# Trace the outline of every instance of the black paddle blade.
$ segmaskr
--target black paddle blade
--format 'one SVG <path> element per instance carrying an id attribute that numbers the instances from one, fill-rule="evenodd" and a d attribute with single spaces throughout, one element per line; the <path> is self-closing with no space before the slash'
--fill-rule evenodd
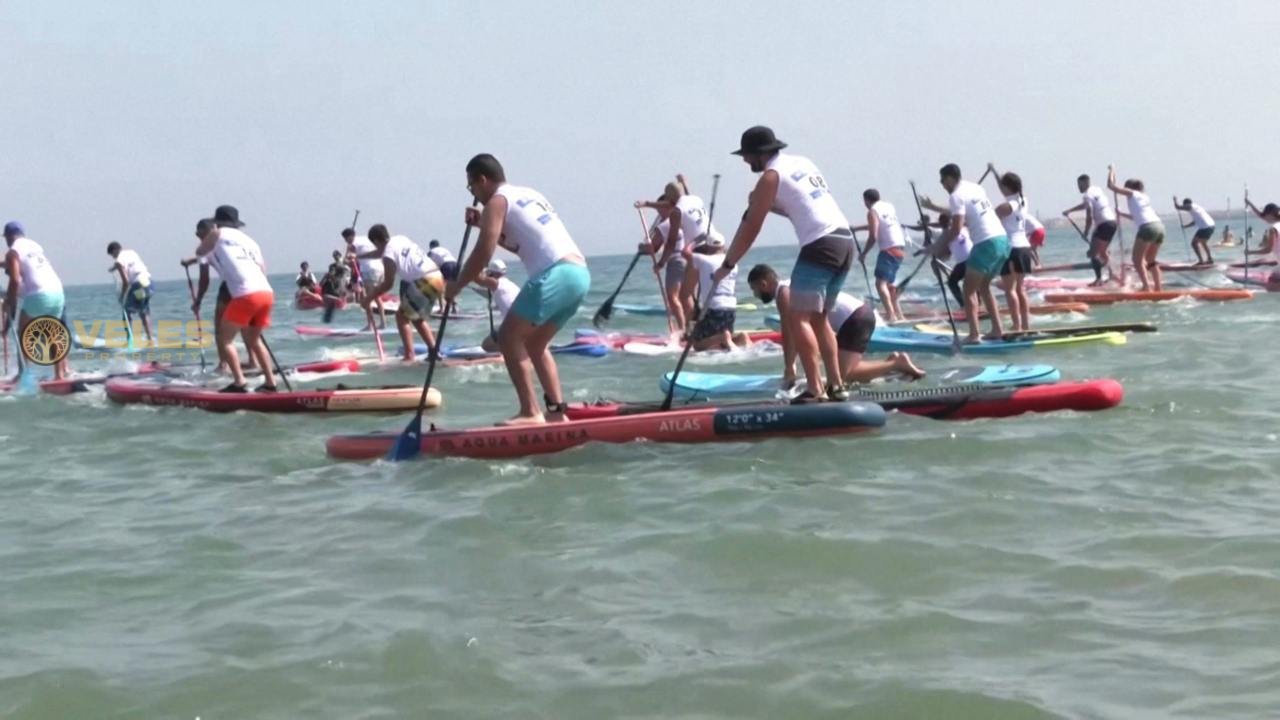
<path id="1" fill-rule="evenodd" d="M 593 326 L 599 329 L 610 320 L 613 312 L 613 298 L 610 298 L 602 305 L 593 318 Z"/>

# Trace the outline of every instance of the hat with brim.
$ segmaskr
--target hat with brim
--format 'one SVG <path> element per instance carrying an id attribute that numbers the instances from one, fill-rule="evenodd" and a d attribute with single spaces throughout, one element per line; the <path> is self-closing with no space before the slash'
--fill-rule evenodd
<path id="1" fill-rule="evenodd" d="M 763 154 L 786 148 L 787 144 L 777 139 L 772 129 L 765 126 L 755 126 L 744 131 L 741 137 L 739 149 L 730 153 L 736 155 Z"/>
<path id="2" fill-rule="evenodd" d="M 237 228 L 244 227 L 244 223 L 240 221 L 237 208 L 229 205 L 222 205 L 217 208 L 212 219 L 215 225 L 222 227 L 230 227 Z"/>

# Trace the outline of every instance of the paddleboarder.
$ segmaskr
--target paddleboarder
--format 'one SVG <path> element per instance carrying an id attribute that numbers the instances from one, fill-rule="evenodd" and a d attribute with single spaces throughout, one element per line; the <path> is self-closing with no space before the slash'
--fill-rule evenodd
<path id="1" fill-rule="evenodd" d="M 855 231 L 866 230 L 869 238 L 859 254 L 859 259 L 865 266 L 865 261 L 874 241 L 879 250 L 874 269 L 875 285 L 881 301 L 889 316 L 889 322 L 899 322 L 905 319 L 898 303 L 898 292 L 894 283 L 905 254 L 906 237 L 904 229 L 898 219 L 895 206 L 882 199 L 878 189 L 870 188 L 863 192 L 864 203 L 867 208 L 867 225 L 851 229 Z"/>
<path id="2" fill-rule="evenodd" d="M 402 345 L 402 358 L 406 363 L 417 360 L 411 328 L 415 329 L 426 344 L 429 353 L 436 353 L 435 336 L 426 321 L 443 295 L 445 281 L 439 267 L 421 247 L 405 235 L 391 235 L 384 224 L 375 224 L 368 229 L 368 238 L 375 248 L 375 258 L 381 258 L 382 270 L 381 281 L 370 289 L 360 303 L 368 311 L 377 299 L 392 288 L 398 281 L 400 304 L 394 316 Z"/>
<path id="3" fill-rule="evenodd" d="M 1033 266 L 1038 269 L 1041 265 L 1039 250 L 1044 246 L 1046 238 L 1046 228 L 1025 205 L 1025 196 L 1024 198 L 1024 226 L 1023 231 L 1027 234 L 1031 248 Z"/>
<path id="4" fill-rule="evenodd" d="M 1179 204 L 1175 196 L 1175 204 L 1190 215 L 1191 221 L 1182 225 L 1186 229 L 1194 226 L 1196 229 L 1191 241 L 1191 246 L 1197 257 L 1197 264 L 1206 265 L 1214 264 L 1209 245 L 1209 240 L 1213 237 L 1215 230 L 1215 222 L 1211 215 L 1201 206 L 1193 202 L 1191 198 L 1184 198 Z"/>
<path id="5" fill-rule="evenodd" d="M 26 237 L 23 225 L 16 220 L 4 224 L 3 233 L 7 246 L 4 265 L 9 279 L 4 305 L 3 326 L 0 331 L 7 336 L 17 313 L 18 336 L 20 339 L 32 320 L 44 316 L 63 319 L 65 308 L 65 296 L 62 282 L 46 255 L 41 245 Z M 63 380 L 69 375 L 69 362 L 65 357 L 54 365 L 54 380 Z"/>
<path id="6" fill-rule="evenodd" d="M 122 248 L 121 244 L 113 241 L 107 245 L 107 252 L 115 261 L 108 271 L 117 273 L 121 281 L 121 291 L 120 302 L 129 317 L 137 313 L 141 318 L 148 344 L 154 342 L 150 322 L 150 302 L 152 295 L 151 277 L 147 267 L 135 250 Z"/>
<path id="7" fill-rule="evenodd" d="M 1022 179 L 1014 172 L 1001 174 L 989 163 L 988 168 L 996 179 L 1004 201 L 996 207 L 996 213 L 999 217 L 1010 242 L 1010 254 L 1001 270 L 1001 286 L 1005 293 L 1014 332 L 1029 331 L 1029 300 L 1023 280 L 1033 269 L 1032 243 L 1026 232 L 1026 202 L 1022 192 Z"/>
<path id="8" fill-rule="evenodd" d="M 1246 200 L 1248 208 L 1264 221 L 1268 225 L 1264 231 L 1261 245 L 1255 249 L 1246 249 L 1246 263 L 1249 256 L 1261 256 L 1262 259 L 1280 262 L 1280 206 L 1275 203 L 1268 203 L 1261 211 L 1250 200 Z M 1280 288 L 1280 268 L 1268 275 L 1267 289 L 1272 292 Z"/>
<path id="9" fill-rule="evenodd" d="M 299 272 L 295 279 L 295 284 L 298 289 L 318 294 L 318 284 L 314 274 L 310 269 L 309 261 L 301 261 L 299 268 Z"/>
<path id="10" fill-rule="evenodd" d="M 270 315 L 274 301 L 274 294 L 266 275 L 266 268 L 259 245 L 242 230 L 245 224 L 239 220 L 237 208 L 229 205 L 218 206 L 208 224 L 198 225 L 197 236 L 200 241 L 194 256 L 214 267 L 225 284 L 230 297 L 220 321 L 215 321 L 217 341 L 233 381 L 220 392 L 242 393 L 247 391 L 246 381 L 234 343 L 236 335 L 240 334 L 250 355 L 254 356 L 265 380 L 257 392 L 277 392 L 271 359 L 261 339 L 262 332 L 270 325 Z M 208 282 L 202 282 L 193 307 L 199 307 Z"/>
<path id="11" fill-rule="evenodd" d="M 1162 290 L 1162 272 L 1156 258 L 1165 237 L 1165 229 L 1148 196 L 1145 192 L 1145 184 L 1139 179 L 1127 179 L 1122 186 L 1118 184 L 1114 167 L 1108 166 L 1108 188 L 1118 195 L 1127 198 L 1129 213 L 1117 212 L 1120 216 L 1131 220 L 1137 227 L 1132 256 L 1132 261 L 1144 291 Z"/>
<path id="12" fill-rule="evenodd" d="M 356 288 L 356 301 L 362 303 L 368 292 L 382 282 L 383 276 L 383 265 L 378 257 L 377 249 L 366 235 L 358 235 L 353 228 L 348 227 L 343 229 L 341 234 L 347 246 L 349 257 L 353 257 L 360 276 Z M 385 328 L 385 308 L 381 297 L 373 297 L 372 306 L 376 311 L 375 316 L 378 320 L 379 328 Z M 372 329 L 367 322 L 363 329 Z"/>
<path id="13" fill-rule="evenodd" d="M 685 299 L 696 307 L 704 308 L 690 334 L 694 350 L 720 349 L 725 350 L 749 346 L 752 342 L 746 333 L 735 333 L 737 300 L 736 295 L 737 269 L 733 269 L 719 282 L 713 281 L 713 275 L 723 262 L 725 251 L 725 239 L 718 232 L 710 235 L 701 235 L 702 239 L 689 250 L 686 274 L 682 284 Z"/>
<path id="14" fill-rule="evenodd" d="M 519 412 L 505 423 L 511 425 L 534 424 L 564 420 L 565 408 L 557 366 L 548 346 L 557 332 L 575 315 L 591 285 L 586 260 L 553 207 L 542 194 L 531 188 L 508 184 L 503 167 L 495 157 L 487 153 L 474 156 L 466 165 L 467 187 L 482 209 L 471 206 L 465 212 L 466 223 L 480 229 L 475 251 L 466 259 L 457 279 L 448 283 L 445 298 L 452 303 L 462 288 L 479 278 L 499 246 L 521 257 L 528 278 L 498 330 L 498 344 L 519 401 Z M 539 409 L 534 383 L 535 372 L 543 390 L 546 412 Z"/>
<path id="15" fill-rule="evenodd" d="M 789 219 L 801 248 L 792 273 L 791 301 L 783 315 L 783 324 L 790 327 L 808 387 L 796 399 L 801 402 L 848 399 L 841 376 L 836 338 L 826 319 L 852 265 L 856 250 L 850 226 L 817 166 L 809 158 L 780 152 L 788 145 L 777 138 L 771 128 L 756 125 L 742 133 L 739 149 L 734 151 L 760 178 L 749 196 L 748 207 L 720 268 L 711 278 L 715 284 L 727 277 L 752 247 L 770 211 Z M 819 365 L 825 366 L 827 382 L 823 382 Z"/>
<path id="16" fill-rule="evenodd" d="M 1084 233 L 1089 239 L 1090 245 L 1088 255 L 1096 279 L 1090 286 L 1101 286 L 1104 282 L 1101 274 L 1102 268 L 1109 265 L 1109 246 L 1118 228 L 1116 214 L 1102 189 L 1092 184 L 1089 175 L 1081 174 L 1077 179 L 1077 186 L 1082 195 L 1082 203 L 1063 211 L 1063 216 L 1070 219 L 1071 213 L 1084 210 L 1086 214 Z"/>
<path id="17" fill-rule="evenodd" d="M 686 194 L 680 184 L 671 181 L 665 185 L 663 192 L 656 201 L 637 201 L 634 207 L 656 209 L 660 221 L 651 233 L 650 239 L 656 255 L 655 268 L 663 274 L 664 299 L 671 315 L 673 335 L 682 335 L 693 310 L 692 305 L 684 302 L 685 295 L 682 291 L 688 265 L 686 250 L 700 234 L 705 234 L 705 206 L 700 198 Z"/>
<path id="18" fill-rule="evenodd" d="M 1000 219 L 986 193 L 978 184 L 962 179 L 959 166 L 951 162 L 939 170 L 940 183 L 949 194 L 949 208 L 940 208 L 927 198 L 922 201 L 926 208 L 950 213 L 950 221 L 943 233 L 942 241 L 929 249 L 938 255 L 967 227 L 973 245 L 968 256 L 963 280 L 964 308 L 969 328 L 965 342 L 976 343 L 981 342 L 978 305 L 980 299 L 990 316 L 990 337 L 997 340 L 1003 336 L 1003 330 L 991 284 L 992 279 L 1001 271 L 1010 254 L 1010 243 Z"/>
<path id="19" fill-rule="evenodd" d="M 893 352 L 884 360 L 865 360 L 864 356 L 877 323 L 876 315 L 873 309 L 861 300 L 848 293 L 841 292 L 837 295 L 831 311 L 824 319 L 837 338 L 842 383 L 867 383 L 877 378 L 897 374 L 913 379 L 924 377 L 925 372 L 915 365 L 908 354 L 903 352 Z M 788 331 L 795 323 L 786 323 L 787 311 L 794 296 L 790 281 L 780 280 L 775 270 L 767 264 L 758 264 L 752 268 L 748 276 L 748 282 L 754 295 L 764 304 L 776 302 L 783 318 L 782 335 L 784 355 L 783 390 L 790 390 L 796 382 L 795 363 L 797 351 L 793 333 Z"/>
<path id="20" fill-rule="evenodd" d="M 473 290 L 492 300 L 494 311 L 501 317 L 507 317 L 520 291 L 520 287 L 507 277 L 507 265 L 502 259 L 494 258 L 488 264 L 483 274 L 475 280 Z M 482 343 L 483 349 L 489 352 L 498 352 L 497 335 L 496 331 L 486 336 Z"/>
<path id="21" fill-rule="evenodd" d="M 447 247 L 442 246 L 437 239 L 432 239 L 428 245 L 428 255 L 439 268 L 445 281 L 456 279 L 459 268 L 457 259 Z M 442 315 L 446 311 L 447 307 L 442 298 L 440 302 L 439 311 Z"/>

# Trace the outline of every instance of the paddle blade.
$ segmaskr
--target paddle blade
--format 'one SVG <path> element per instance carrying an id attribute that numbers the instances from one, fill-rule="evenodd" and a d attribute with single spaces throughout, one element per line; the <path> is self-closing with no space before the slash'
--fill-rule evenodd
<path id="1" fill-rule="evenodd" d="M 422 417 L 420 413 L 415 415 L 402 434 L 398 437 L 386 456 L 387 460 L 395 462 L 410 460 L 418 456 L 421 450 L 421 423 Z"/>
<path id="2" fill-rule="evenodd" d="M 613 298 L 610 298 L 602 305 L 593 318 L 593 326 L 599 329 L 612 318 L 613 306 Z"/>

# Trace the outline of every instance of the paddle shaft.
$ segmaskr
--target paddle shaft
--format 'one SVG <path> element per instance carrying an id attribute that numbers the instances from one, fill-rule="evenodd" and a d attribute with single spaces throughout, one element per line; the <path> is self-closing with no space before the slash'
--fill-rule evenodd
<path id="1" fill-rule="evenodd" d="M 1250 208 L 1247 182 L 1244 186 L 1244 231 L 1243 235 L 1244 267 L 1244 277 L 1246 286 L 1249 280 L 1249 216 Z"/>
<path id="2" fill-rule="evenodd" d="M 658 267 L 658 254 L 651 255 L 652 263 L 652 271 L 659 290 L 659 294 L 663 301 L 669 333 L 674 331 L 674 322 L 671 304 L 667 296 L 663 279 Z M 642 208 L 637 207 L 638 217 L 642 227 L 642 231 L 645 243 L 652 247 L 650 236 L 653 230 L 645 221 Z M 658 218 L 655 218 L 654 227 L 658 225 Z M 612 303 L 612 298 L 610 298 L 610 310 Z"/>
<path id="3" fill-rule="evenodd" d="M 375 322 L 371 304 L 366 310 L 366 318 L 374 337 L 375 344 L 379 355 L 379 362 L 384 363 L 386 358 L 384 345 L 380 335 L 379 328 Z M 358 256 L 353 265 L 353 273 L 356 281 L 361 287 L 363 291 L 368 289 L 363 280 Z M 352 231 L 355 231 L 357 221 L 360 213 L 359 208 L 355 212 L 351 226 Z"/>
<path id="4" fill-rule="evenodd" d="M 195 292 L 193 283 L 191 278 L 189 266 L 184 266 L 184 272 L 185 272 L 190 296 L 193 302 L 193 312 L 199 333 L 198 340 L 200 353 L 201 369 L 202 375 L 206 370 L 206 359 L 204 349 L 204 333 L 200 315 L 199 308 L 194 305 L 195 297 Z"/>
<path id="5" fill-rule="evenodd" d="M 930 264 L 938 283 L 943 300 L 944 306 L 953 335 L 953 346 L 958 350 L 960 346 L 958 331 L 955 320 L 949 305 L 948 290 L 943 281 L 941 273 L 932 262 Z M 921 225 L 927 227 L 927 218 L 924 213 L 914 181 L 909 181 L 920 218 Z M 934 256 L 930 253 L 928 258 L 932 260 Z M 971 333 L 976 329 L 970 328 Z M 928 229 L 925 236 L 928 237 Z"/>
<path id="6" fill-rule="evenodd" d="M 267 351 L 274 367 L 289 392 L 294 391 L 285 371 L 281 367 L 273 351 L 270 347 L 266 340 L 265 335 L 260 335 L 259 340 Z"/>
<path id="7" fill-rule="evenodd" d="M 490 330 L 490 336 L 496 339 L 496 334 L 493 311 L 493 297 L 492 290 L 487 290 L 487 304 L 488 318 Z"/>
<path id="8" fill-rule="evenodd" d="M 1187 259 L 1190 260 L 1190 245 L 1188 244 L 1184 226 L 1183 225 L 1182 210 L 1177 201 L 1177 196 L 1174 194 L 1173 199 L 1178 224 L 1183 241 Z M 1200 259 L 1197 251 L 1197 260 Z"/>
<path id="9" fill-rule="evenodd" d="M 1123 289 L 1126 285 L 1125 243 L 1121 219 L 1119 215 L 1120 207 L 1117 192 L 1113 191 L 1113 201 L 1117 217 L 1117 229 L 1116 233 L 1120 248 L 1120 285 Z M 1131 217 L 1130 221 L 1136 220 Z"/>
<path id="10" fill-rule="evenodd" d="M 1067 214 L 1066 218 L 1082 240 L 1087 245 L 1091 245 L 1090 241 L 1083 231 L 1074 220 Z"/>
<path id="11" fill-rule="evenodd" d="M 874 304 L 876 299 L 869 277 L 868 270 L 865 261 L 865 256 L 859 251 L 859 261 L 864 275 L 864 279 L 867 289 L 867 299 Z M 856 231 L 853 234 L 855 248 L 855 252 L 858 252 Z M 873 240 L 869 235 L 868 240 L 868 244 Z"/>

